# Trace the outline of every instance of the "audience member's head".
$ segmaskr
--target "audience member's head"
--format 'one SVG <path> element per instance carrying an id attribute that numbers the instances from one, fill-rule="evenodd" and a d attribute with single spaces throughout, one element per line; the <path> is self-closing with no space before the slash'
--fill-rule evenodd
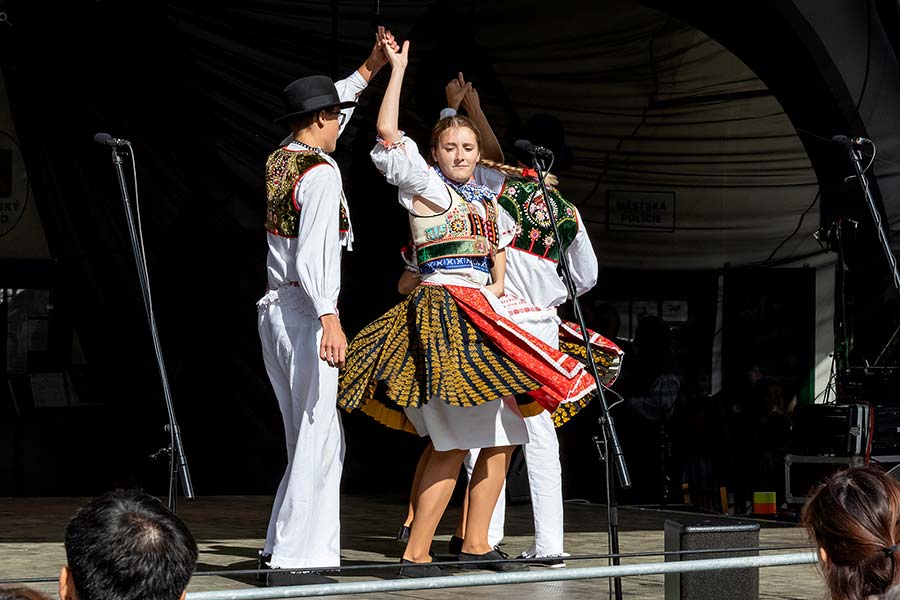
<path id="1" fill-rule="evenodd" d="M 182 598 L 197 562 L 198 552 L 195 540 L 183 522 L 157 499 L 137 490 L 117 490 L 100 496 L 79 509 L 65 528 L 65 546 L 67 563 L 60 576 L 60 600 L 178 600 Z"/>
<path id="2" fill-rule="evenodd" d="M 36 590 L 23 586 L 4 586 L 0 585 L 0 600 L 52 600 L 49 596 Z"/>
<path id="3" fill-rule="evenodd" d="M 835 474 L 813 491 L 803 510 L 802 519 L 818 549 L 825 581 L 833 600 L 859 600 L 882 594 L 900 582 L 900 544 L 900 483 L 879 469 L 872 467 L 853 467 Z"/>

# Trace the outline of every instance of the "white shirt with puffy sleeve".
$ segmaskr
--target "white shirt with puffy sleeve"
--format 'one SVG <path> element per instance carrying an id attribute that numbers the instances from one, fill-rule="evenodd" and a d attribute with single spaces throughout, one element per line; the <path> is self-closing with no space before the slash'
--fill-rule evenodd
<path id="1" fill-rule="evenodd" d="M 310 169 L 302 178 L 294 190 L 294 202 L 300 209 L 297 227 L 297 237 L 283 237 L 268 233 L 267 279 L 270 290 L 282 289 L 286 294 L 294 290 L 284 288 L 299 287 L 292 304 L 310 316 L 319 317 L 328 314 L 336 314 L 340 285 L 341 251 L 344 246 L 352 250 L 353 228 L 341 233 L 339 222 L 340 208 L 342 204 L 349 220 L 349 211 L 343 191 L 340 169 L 334 159 L 323 152 L 318 152 L 325 162 Z M 355 100 L 366 87 L 366 80 L 355 70 L 349 78 L 335 83 L 341 101 Z M 305 147 L 294 142 L 290 136 L 283 143 L 288 151 L 304 151 Z M 342 109 L 345 114 L 341 133 L 352 115 L 353 108 Z"/>
<path id="2" fill-rule="evenodd" d="M 388 182 L 398 187 L 398 201 L 412 215 L 416 215 L 413 204 L 414 196 L 420 196 L 427 200 L 440 210 L 446 210 L 450 207 L 451 201 L 447 185 L 421 155 L 415 142 L 404 135 L 400 143 L 387 147 L 380 143 L 376 144 L 370 154 L 374 164 L 385 176 Z M 490 274 L 472 268 L 447 270 L 439 269 L 423 276 L 423 281 L 443 285 L 459 285 L 473 287 L 487 285 L 490 281 Z M 507 212 L 500 209 L 498 213 L 498 230 L 500 234 L 498 248 L 503 249 L 511 242 L 515 228 L 515 221 Z M 487 218 L 485 206 L 479 202 L 473 203 L 481 219 Z"/>

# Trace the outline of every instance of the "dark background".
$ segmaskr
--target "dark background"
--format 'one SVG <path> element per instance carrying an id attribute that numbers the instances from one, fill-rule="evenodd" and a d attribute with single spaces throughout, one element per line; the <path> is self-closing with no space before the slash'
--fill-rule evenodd
<path id="1" fill-rule="evenodd" d="M 3 287 L 52 286 L 60 330 L 76 333 L 88 365 L 79 369 L 79 387 L 94 406 L 65 409 L 34 409 L 23 392 L 15 405 L 9 390 L 24 384 L 11 377 L 0 395 L 0 495 L 93 494 L 117 485 L 139 484 L 158 491 L 165 490 L 165 465 L 148 457 L 166 443 L 164 405 L 123 213 L 108 150 L 90 143 L 98 130 L 134 141 L 146 248 L 158 326 L 195 487 L 198 493 L 273 493 L 284 464 L 281 421 L 261 361 L 254 305 L 265 287 L 264 195 L 262 169 L 268 154 L 286 132 L 271 121 L 280 111 L 280 90 L 290 79 L 313 73 L 346 76 L 368 55 L 375 23 L 385 22 L 417 45 L 400 116 L 410 136 L 421 140 L 443 104 L 442 85 L 461 68 L 479 81 L 482 100 L 496 105 L 507 128 L 521 121 L 515 101 L 506 97 L 465 24 L 478 16 L 477 3 L 384 3 L 380 18 L 370 2 L 235 2 L 73 1 L 54 5 L 25 0 L 1 2 L 14 26 L 0 29 L 0 61 L 21 146 L 53 258 L 52 265 L 7 260 L 2 267 Z M 774 92 L 797 127 L 866 135 L 844 80 L 795 12 L 778 2 L 725 3 L 729 12 L 712 2 L 655 2 L 644 2 L 704 30 L 748 63 Z M 382 73 L 367 91 L 335 155 L 341 167 L 356 229 L 357 251 L 344 255 L 341 319 L 349 336 L 398 299 L 394 286 L 401 269 L 396 251 L 406 242 L 407 224 L 394 194 L 368 160 L 377 108 L 387 77 Z M 413 437 L 387 432 L 361 415 L 344 416 L 348 445 L 343 489 L 350 492 L 404 491 L 422 443 Z M 855 304 L 864 308 L 884 295 L 884 267 L 863 224 L 850 266 L 871 276 Z M 823 184 L 823 213 L 830 213 L 849 192 L 841 180 L 845 156 L 810 146 L 810 159 Z M 679 289 L 683 282 L 606 273 L 614 282 L 655 281 L 655 293 Z M 710 306 L 700 306 L 696 341 L 709 334 Z M 696 273 L 701 290 L 713 289 L 709 273 Z M 510 32 L 510 44 L 524 44 L 529 32 Z M 790 311 L 813 310 L 800 297 Z M 65 361 L 68 338 L 63 333 L 59 360 Z M 880 346 L 883 336 L 871 334 L 870 346 Z M 639 286 L 628 293 L 635 297 L 650 291 Z M 808 374 L 810 357 L 797 369 Z M 759 288 L 759 282 L 745 281 L 745 289 Z"/>

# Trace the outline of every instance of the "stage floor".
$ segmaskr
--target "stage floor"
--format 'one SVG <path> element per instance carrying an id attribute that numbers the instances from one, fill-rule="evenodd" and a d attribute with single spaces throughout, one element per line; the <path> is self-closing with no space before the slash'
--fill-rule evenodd
<path id="1" fill-rule="evenodd" d="M 65 561 L 62 532 L 69 517 L 87 499 L 81 498 L 0 498 L 0 579 L 43 577 L 56 577 Z M 272 499 L 264 496 L 203 497 L 192 502 L 180 501 L 178 513 L 190 527 L 200 546 L 199 570 L 256 569 L 256 552 L 261 547 Z M 345 494 L 342 499 L 342 553 L 344 565 L 397 562 L 403 549 L 393 538 L 406 511 L 404 498 L 379 498 Z M 470 600 L 532 597 L 576 600 L 606 594 L 607 580 L 592 580 L 364 595 L 368 598 L 416 598 L 439 600 L 466 595 Z M 662 551 L 664 547 L 664 520 L 698 519 L 697 514 L 632 507 L 620 507 L 620 549 L 622 553 Z M 764 568 L 760 570 L 760 599 L 820 600 L 827 595 L 815 565 Z M 566 551 L 572 554 L 594 554 L 607 552 L 606 506 L 566 503 Z M 502 548 L 513 557 L 531 545 L 531 505 L 508 505 L 506 537 Z M 805 533 L 799 526 L 763 522 L 759 540 L 762 546 L 807 545 Z M 663 598 L 663 575 L 624 578 L 623 583 L 624 597 L 638 599 Z M 257 586 L 251 576 L 196 576 L 192 581 L 188 591 L 235 589 Z M 458 515 L 458 506 L 450 505 L 433 547 L 440 560 Z M 372 571 L 337 577 L 340 581 L 358 581 L 379 576 Z M 31 586 L 56 596 L 56 583 L 35 583 Z M 592 566 L 606 564 L 604 560 L 568 561 L 568 566 Z M 662 557 L 625 558 L 623 564 L 662 561 Z"/>

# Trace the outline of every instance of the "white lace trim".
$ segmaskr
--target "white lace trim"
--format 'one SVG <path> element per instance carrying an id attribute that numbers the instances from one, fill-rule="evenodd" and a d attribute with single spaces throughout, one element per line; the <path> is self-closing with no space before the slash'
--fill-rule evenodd
<path id="1" fill-rule="evenodd" d="M 283 308 L 297 311 L 317 319 L 316 310 L 311 300 L 308 296 L 300 287 L 296 286 L 287 285 L 268 291 L 257 303 L 257 308 L 266 308 L 270 305 L 276 302 Z"/>

